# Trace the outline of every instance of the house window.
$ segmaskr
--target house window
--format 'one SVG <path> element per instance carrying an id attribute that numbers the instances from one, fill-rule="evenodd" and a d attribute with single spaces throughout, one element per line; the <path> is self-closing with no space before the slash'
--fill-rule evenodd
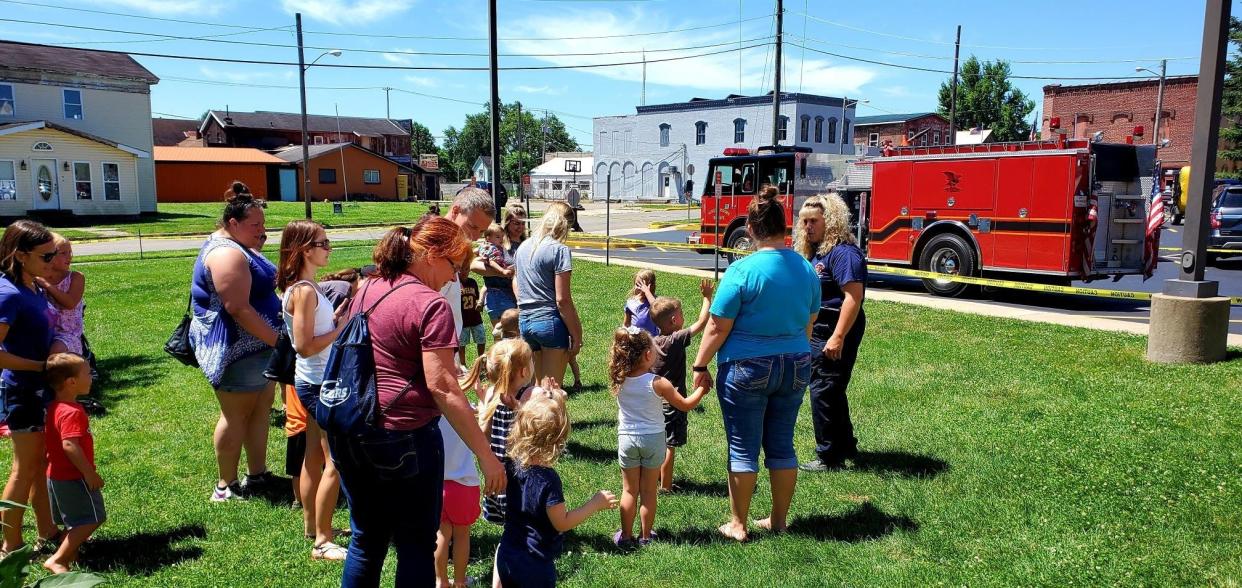
<path id="1" fill-rule="evenodd" d="M 563 180 L 551 180 L 551 189 L 559 191 L 563 189 Z"/>
<path id="2" fill-rule="evenodd" d="M 704 121 L 699 121 L 695 123 L 696 132 L 695 141 L 695 145 L 702 145 L 706 143 L 706 133 L 707 123 Z"/>
<path id="3" fill-rule="evenodd" d="M 802 115 L 800 118 L 800 141 L 805 143 L 809 141 L 809 133 L 810 119 L 809 115 Z"/>
<path id="4" fill-rule="evenodd" d="M 12 85 L 4 84 L 0 84 L 0 116 L 15 116 L 15 103 L 14 90 Z"/>
<path id="5" fill-rule="evenodd" d="M 63 89 L 63 102 L 64 118 L 72 120 L 81 120 L 84 118 L 83 109 L 82 92 L 79 90 Z"/>
<path id="6" fill-rule="evenodd" d="M 16 181 L 14 161 L 0 161 L 0 200 L 16 200 Z"/>
<path id="7" fill-rule="evenodd" d="M 778 141 L 787 139 L 787 135 L 788 117 L 783 115 L 778 117 L 778 130 L 777 137 Z"/>
<path id="8" fill-rule="evenodd" d="M 745 143 L 745 132 L 746 120 L 739 118 L 733 121 L 734 125 L 734 143 Z"/>
<path id="9" fill-rule="evenodd" d="M 816 143 L 823 143 L 823 128 L 824 118 L 821 116 L 817 116 L 815 120 L 815 124 L 814 139 Z"/>
<path id="10" fill-rule="evenodd" d="M 932 145 L 940 145 L 941 139 L 940 131 L 938 129 L 932 131 Z"/>
<path id="11" fill-rule="evenodd" d="M 335 184 L 337 181 L 337 171 L 333 168 L 322 168 L 318 170 L 319 180 L 319 184 Z"/>
<path id="12" fill-rule="evenodd" d="M 88 200 L 92 199 L 92 187 L 91 168 L 89 162 L 73 162 L 73 170 L 76 196 L 78 200 Z"/>
<path id="13" fill-rule="evenodd" d="M 50 152 L 54 151 L 54 150 L 50 143 L 44 141 L 40 141 L 35 143 L 32 147 L 32 151 L 39 152 Z"/>
<path id="14" fill-rule="evenodd" d="M 849 142 L 850 130 L 850 122 L 848 119 L 844 119 L 842 125 L 842 143 L 845 144 Z"/>
<path id="15" fill-rule="evenodd" d="M 580 190 L 589 190 L 590 188 L 590 182 L 586 181 L 585 181 L 577 183 Z"/>
<path id="16" fill-rule="evenodd" d="M 868 136 L 868 141 L 867 145 L 870 147 L 878 147 L 879 141 L 879 133 L 870 133 Z"/>
<path id="17" fill-rule="evenodd" d="M 321 145 L 324 144 L 324 138 L 321 136 L 314 136 L 313 139 L 313 144 L 317 145 Z"/>
<path id="18" fill-rule="evenodd" d="M 380 170 L 376 169 L 363 169 L 363 182 L 366 184 L 378 184 L 381 182 L 380 175 Z"/>
<path id="19" fill-rule="evenodd" d="M 837 141 L 837 119 L 835 117 L 827 119 L 828 125 L 827 134 L 828 140 L 827 142 L 834 145 Z"/>
<path id="20" fill-rule="evenodd" d="M 919 132 L 919 140 L 918 144 L 921 146 L 926 146 L 928 143 L 928 133 L 927 129 L 924 129 Z"/>
<path id="21" fill-rule="evenodd" d="M 659 142 L 661 147 L 665 147 L 669 146 L 669 138 L 671 126 L 666 123 L 659 126 Z"/>
<path id="22" fill-rule="evenodd" d="M 102 163 L 103 180 L 105 200 L 120 200 L 120 190 L 119 163 Z"/>

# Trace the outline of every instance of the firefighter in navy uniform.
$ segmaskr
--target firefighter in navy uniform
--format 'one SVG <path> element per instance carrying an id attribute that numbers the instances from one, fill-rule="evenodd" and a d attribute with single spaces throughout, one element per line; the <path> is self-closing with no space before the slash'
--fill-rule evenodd
<path id="1" fill-rule="evenodd" d="M 811 376 L 808 383 L 816 443 L 816 459 L 800 465 L 800 469 L 811 472 L 826 471 L 842 467 L 859 455 L 850 416 L 846 392 L 864 333 L 866 320 L 863 305 L 867 275 L 865 256 L 855 243 L 850 230 L 850 212 L 838 194 L 809 197 L 801 208 L 795 230 L 795 250 L 807 258 L 820 278 L 822 290 L 821 309 L 812 330 L 811 347 L 813 355 Z"/>

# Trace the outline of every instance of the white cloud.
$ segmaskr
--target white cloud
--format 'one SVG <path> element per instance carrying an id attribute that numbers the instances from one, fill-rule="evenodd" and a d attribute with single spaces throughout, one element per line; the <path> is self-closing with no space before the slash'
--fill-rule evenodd
<path id="1" fill-rule="evenodd" d="M 913 95 L 911 91 L 907 87 L 900 85 L 892 86 L 879 88 L 879 92 L 887 96 L 896 97 L 908 97 Z"/>
<path id="2" fill-rule="evenodd" d="M 404 79 L 414 85 L 424 88 L 434 88 L 440 86 L 440 82 L 433 78 L 414 75 L 406 75 Z"/>
<path id="3" fill-rule="evenodd" d="M 553 87 L 546 85 L 536 86 L 521 84 L 515 86 L 514 90 L 518 92 L 529 94 L 562 95 L 569 89 L 565 86 Z"/>
<path id="4" fill-rule="evenodd" d="M 200 66 L 200 73 L 209 79 L 237 83 L 254 83 L 285 76 L 278 76 L 270 72 L 252 71 L 231 71 L 218 69 L 210 66 Z"/>
<path id="5" fill-rule="evenodd" d="M 308 18 L 337 25 L 344 24 L 353 25 L 366 24 L 382 20 L 404 12 L 414 4 L 413 0 L 281 0 L 282 9 L 291 14 L 299 12 Z"/>
<path id="6" fill-rule="evenodd" d="M 640 32 L 675 29 L 696 24 L 676 22 L 662 13 L 646 11 L 641 8 L 613 11 L 598 9 L 534 15 L 512 22 L 506 29 L 508 37 L 564 37 L 569 30 L 576 39 L 526 41 L 522 40 L 504 41 L 505 52 L 539 54 L 596 53 L 600 55 L 558 55 L 528 58 L 557 65 L 580 65 L 640 61 L 643 55 L 633 51 L 647 47 L 646 79 L 648 84 L 701 89 L 723 93 L 738 92 L 739 60 L 737 51 L 703 55 L 730 49 L 729 45 L 674 51 L 650 51 L 655 49 L 737 42 L 737 29 L 696 31 L 693 35 L 635 36 Z M 785 61 L 785 90 L 796 89 L 792 82 L 800 76 L 802 92 L 827 94 L 860 94 L 863 86 L 875 78 L 876 74 L 870 67 L 808 58 L 802 66 L 788 55 Z M 767 92 L 771 87 L 770 49 L 763 46 L 742 51 L 740 74 L 744 93 Z M 577 70 L 613 79 L 641 83 L 644 67 L 637 63 L 633 65 L 591 68 Z M 769 31 L 766 24 L 743 34 L 748 39 L 766 36 Z M 697 56 L 690 59 L 667 60 L 667 58 Z M 763 41 L 752 41 L 745 45 L 754 45 Z"/>
<path id="7" fill-rule="evenodd" d="M 209 14 L 217 14 L 224 8 L 228 7 L 227 3 L 214 0 L 96 0 L 89 2 L 78 2 L 82 4 L 88 4 L 92 6 L 109 5 L 148 13 L 166 15 Z"/>

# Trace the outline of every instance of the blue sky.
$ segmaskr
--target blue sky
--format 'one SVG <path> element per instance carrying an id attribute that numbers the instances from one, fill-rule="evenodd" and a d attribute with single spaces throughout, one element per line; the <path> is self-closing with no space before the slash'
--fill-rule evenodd
<path id="1" fill-rule="evenodd" d="M 864 62 L 849 58 L 944 71 L 952 70 L 954 26 L 962 24 L 962 55 L 1010 59 L 1015 75 L 1052 77 L 1134 77 L 1136 65 L 1157 69 L 1159 57 L 1170 58 L 1169 74 L 1197 74 L 1203 3 L 1144 0 L 1045 0 L 1039 3 L 972 0 L 847 2 L 835 0 L 786 0 L 784 90 L 868 99 L 858 115 L 935 110 L 938 85 L 949 75 Z M 141 52 L 287 62 L 296 61 L 293 13 L 302 12 L 307 46 L 308 61 L 328 48 L 344 49 L 341 58 L 325 57 L 319 63 L 416 67 L 487 67 L 487 2 L 483 0 L 63 0 L 0 0 L 1 18 L 32 22 L 0 22 L 0 39 Z M 769 41 L 774 25 L 772 0 L 500 0 L 500 52 L 502 66 L 562 66 L 641 61 L 644 48 L 650 60 L 696 56 L 692 58 L 649 63 L 646 69 L 648 104 L 771 90 L 772 52 L 769 46 L 735 50 Z M 417 119 L 439 136 L 448 125 L 459 126 L 467 113 L 480 111 L 490 92 L 487 71 L 371 70 L 315 67 L 308 72 L 308 104 L 311 113 L 374 116 L 385 115 L 385 87 L 390 87 L 392 117 Z M 192 61 L 140 56 L 136 59 L 164 80 L 152 89 L 153 110 L 160 115 L 196 117 L 207 109 L 298 111 L 297 67 Z M 642 97 L 642 65 L 612 67 L 500 72 L 501 100 L 556 112 L 582 144 L 590 145 L 591 116 L 632 113 Z M 1055 79 L 1018 80 L 1018 85 L 1041 104 L 1042 87 Z M 121 14 L 232 25 L 228 27 L 129 17 Z M 166 39 L 156 36 L 211 37 L 210 41 Z M 482 54 L 458 56 L 426 55 L 419 52 Z M 121 33 L 53 25 L 114 29 Z"/>

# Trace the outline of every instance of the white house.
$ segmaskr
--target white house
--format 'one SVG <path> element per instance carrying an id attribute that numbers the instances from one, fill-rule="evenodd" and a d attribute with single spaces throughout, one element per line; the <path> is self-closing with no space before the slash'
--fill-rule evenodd
<path id="1" fill-rule="evenodd" d="M 0 217 L 22 216 L 31 211 L 60 211 L 81 215 L 135 215 L 156 210 L 150 89 L 159 79 L 128 55 L 92 50 L 0 41 Z"/>
<path id="2" fill-rule="evenodd" d="M 548 154 L 545 162 L 530 171 L 531 185 L 530 189 L 532 197 L 541 199 L 562 200 L 570 188 L 576 188 L 583 198 L 591 198 L 593 159 L 592 152 L 558 152 Z M 571 171 L 576 168 L 577 172 Z"/>
<path id="3" fill-rule="evenodd" d="M 594 149 L 593 175 L 596 199 L 609 193 L 613 199 L 633 200 L 642 199 L 678 200 L 688 180 L 693 180 L 696 199 L 705 185 L 708 159 L 720 156 L 726 147 L 744 147 L 752 150 L 772 143 L 772 95 L 761 96 L 730 95 L 723 99 L 694 98 L 687 102 L 636 107 L 636 114 L 595 118 L 593 125 Z M 855 111 L 853 102 L 846 108 L 842 98 L 796 93 L 782 93 L 778 144 L 808 147 L 814 152 L 853 154 L 852 125 Z"/>
<path id="4" fill-rule="evenodd" d="M 472 166 L 471 171 L 474 178 L 480 182 L 491 182 L 491 156 L 478 156 Z"/>

